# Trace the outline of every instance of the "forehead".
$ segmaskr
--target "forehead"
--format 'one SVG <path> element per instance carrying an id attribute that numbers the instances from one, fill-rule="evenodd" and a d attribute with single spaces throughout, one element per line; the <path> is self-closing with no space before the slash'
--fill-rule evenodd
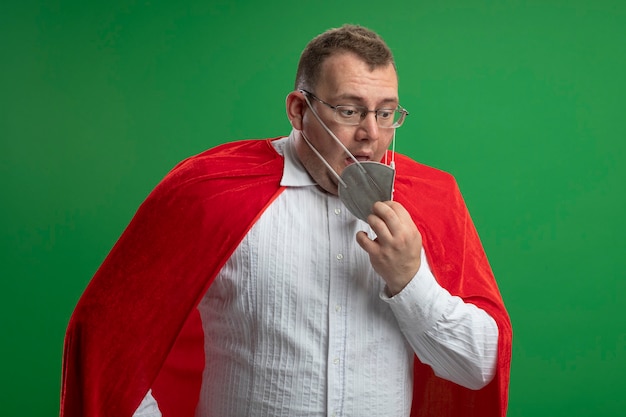
<path id="1" fill-rule="evenodd" d="M 390 63 L 385 66 L 371 68 L 366 62 L 353 53 L 346 52 L 329 56 L 322 65 L 319 80 L 315 89 L 317 93 L 328 99 L 344 97 L 350 97 L 364 101 L 371 101 L 375 102 L 393 100 L 397 101 L 398 91 L 398 82 L 395 67 Z"/>

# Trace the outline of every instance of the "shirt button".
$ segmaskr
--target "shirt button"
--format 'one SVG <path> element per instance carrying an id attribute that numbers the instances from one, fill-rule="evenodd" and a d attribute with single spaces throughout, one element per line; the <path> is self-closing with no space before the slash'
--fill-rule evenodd
<path id="1" fill-rule="evenodd" d="M 339 253 L 341 254 L 337 254 L 336 259 L 338 260 L 342 260 L 343 258 L 343 254 Z"/>
<path id="2" fill-rule="evenodd" d="M 341 209 L 339 208 L 335 208 L 334 211 L 335 214 L 338 215 L 341 213 Z"/>
<path id="3" fill-rule="evenodd" d="M 335 307 L 335 311 L 338 313 L 341 312 L 342 308 L 340 305 L 336 305 Z"/>
<path id="4" fill-rule="evenodd" d="M 340 361 L 339 358 L 336 358 L 333 360 L 333 364 L 338 365 Z"/>

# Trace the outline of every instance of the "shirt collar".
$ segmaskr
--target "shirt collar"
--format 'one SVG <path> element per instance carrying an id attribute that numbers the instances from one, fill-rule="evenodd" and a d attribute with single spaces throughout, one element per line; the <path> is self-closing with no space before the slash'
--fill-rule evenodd
<path id="1" fill-rule="evenodd" d="M 284 164 L 283 175 L 281 179 L 280 185 L 287 187 L 297 187 L 317 185 L 308 173 L 298 158 L 295 148 L 296 135 L 299 134 L 294 128 L 288 137 L 278 140 L 272 142 L 277 152 L 284 156 Z"/>

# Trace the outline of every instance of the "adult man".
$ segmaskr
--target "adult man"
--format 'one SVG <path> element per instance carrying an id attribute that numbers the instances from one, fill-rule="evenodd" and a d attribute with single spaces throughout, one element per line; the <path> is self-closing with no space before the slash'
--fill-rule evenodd
<path id="1" fill-rule="evenodd" d="M 287 114 L 294 129 L 289 137 L 263 141 L 246 141 L 223 145 L 180 163 L 148 197 L 95 276 L 78 305 L 67 332 L 61 415 L 171 416 L 280 415 L 416 416 L 421 415 L 504 416 L 506 409 L 511 336 L 510 323 L 474 227 L 452 177 L 387 151 L 407 112 L 399 106 L 396 68 L 390 50 L 374 32 L 349 24 L 316 37 L 302 54 L 296 79 L 296 90 L 287 96 Z M 394 201 L 361 202 L 358 188 L 344 175 L 355 169 L 363 173 L 365 192 L 383 190 L 391 168 L 372 163 L 391 159 L 396 169 Z"/>

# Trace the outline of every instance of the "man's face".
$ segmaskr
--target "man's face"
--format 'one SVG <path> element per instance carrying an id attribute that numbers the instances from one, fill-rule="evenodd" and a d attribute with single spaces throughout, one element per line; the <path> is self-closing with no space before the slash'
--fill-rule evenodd
<path id="1" fill-rule="evenodd" d="M 349 53 L 344 53 L 327 58 L 322 67 L 321 77 L 311 93 L 333 106 L 350 104 L 364 106 L 371 110 L 383 108 L 396 108 L 398 104 L 398 85 L 396 71 L 392 64 L 372 70 L 356 55 Z M 392 140 L 394 129 L 378 127 L 374 112 L 369 114 L 356 126 L 341 124 L 335 121 L 332 109 L 311 98 L 310 102 L 324 122 L 354 156 L 360 161 L 381 161 Z M 319 123 L 309 108 L 305 108 L 302 120 L 302 130 L 311 143 L 339 175 L 353 161 Z M 296 151 L 302 163 L 313 179 L 325 190 L 333 194 L 338 194 L 337 179 L 320 160 L 300 137 L 296 144 Z"/>

